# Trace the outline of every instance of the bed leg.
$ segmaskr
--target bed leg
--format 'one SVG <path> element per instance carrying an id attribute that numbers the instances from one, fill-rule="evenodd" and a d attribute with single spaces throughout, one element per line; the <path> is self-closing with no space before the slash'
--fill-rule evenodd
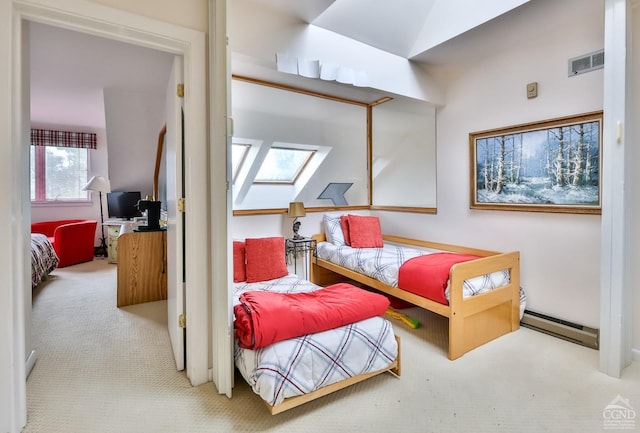
<path id="1" fill-rule="evenodd" d="M 464 344 L 464 318 L 459 316 L 456 311 L 452 310 L 451 315 L 449 318 L 449 336 L 448 357 L 450 360 L 454 360 L 460 357 L 465 353 Z"/>
<path id="2" fill-rule="evenodd" d="M 391 372 L 397 376 L 401 376 L 401 340 L 399 336 L 395 335 L 395 337 L 397 344 L 398 349 L 397 351 L 396 366 L 390 370 Z"/>

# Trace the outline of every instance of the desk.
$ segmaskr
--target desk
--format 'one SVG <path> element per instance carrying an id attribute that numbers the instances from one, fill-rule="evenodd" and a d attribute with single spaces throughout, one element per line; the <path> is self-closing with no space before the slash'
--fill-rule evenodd
<path id="1" fill-rule="evenodd" d="M 310 258 L 310 251 L 315 256 L 316 247 L 317 243 L 316 240 L 308 238 L 304 238 L 302 239 L 286 239 L 285 247 L 286 249 L 286 260 L 287 264 L 293 263 L 294 269 L 294 273 L 298 275 L 297 266 L 298 257 L 302 256 L 303 260 L 303 269 L 304 275 L 300 276 L 301 278 L 308 279 L 309 262 Z"/>
<path id="2" fill-rule="evenodd" d="M 160 231 L 132 232 L 121 234 L 118 239 L 117 291 L 117 307 L 141 303 L 167 299 L 167 277 L 166 230 Z"/>

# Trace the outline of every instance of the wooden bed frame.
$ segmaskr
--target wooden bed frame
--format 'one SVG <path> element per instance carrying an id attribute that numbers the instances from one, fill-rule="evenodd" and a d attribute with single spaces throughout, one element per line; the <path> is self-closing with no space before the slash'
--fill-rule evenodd
<path id="1" fill-rule="evenodd" d="M 453 245 L 418 240 L 395 236 L 383 235 L 384 242 L 388 242 L 452 252 L 477 255 L 479 259 L 456 264 L 451 268 L 449 305 L 445 305 L 385 284 L 377 280 L 316 257 L 310 259 L 310 279 L 313 283 L 324 286 L 340 282 L 349 282 L 368 287 L 390 295 L 448 318 L 449 322 L 449 335 L 448 356 L 449 360 L 455 360 L 467 352 L 507 333 L 517 330 L 520 325 L 519 315 L 520 305 L 520 277 L 519 252 L 501 253 Z M 479 295 L 463 298 L 463 282 L 468 279 L 505 269 L 510 270 L 510 280 L 509 284 Z M 311 236 L 318 242 L 325 241 L 325 234 Z"/>
<path id="2" fill-rule="evenodd" d="M 271 414 L 274 415 L 288 410 L 347 387 L 375 376 L 387 372 L 389 372 L 396 376 L 401 376 L 401 350 L 400 337 L 396 335 L 395 337 L 398 347 L 398 354 L 396 359 L 386 368 L 376 371 L 351 377 L 316 390 L 310 393 L 288 398 L 276 405 L 271 405 L 265 402 Z"/>

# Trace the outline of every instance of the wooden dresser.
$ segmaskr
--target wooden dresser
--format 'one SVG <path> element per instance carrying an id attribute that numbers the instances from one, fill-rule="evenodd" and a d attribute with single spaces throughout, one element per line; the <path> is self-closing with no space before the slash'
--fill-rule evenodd
<path id="1" fill-rule="evenodd" d="M 167 276 L 166 231 L 157 231 L 139 232 L 135 232 L 121 234 L 118 239 L 117 290 L 117 307 L 167 299 Z"/>

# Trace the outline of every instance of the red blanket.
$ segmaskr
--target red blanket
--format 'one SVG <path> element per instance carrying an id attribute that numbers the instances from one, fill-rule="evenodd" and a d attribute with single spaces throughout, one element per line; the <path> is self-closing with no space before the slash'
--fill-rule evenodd
<path id="1" fill-rule="evenodd" d="M 389 306 L 389 301 L 385 296 L 370 292 L 345 283 L 340 283 L 309 293 L 300 293 L 290 294 L 254 291 L 246 292 L 240 296 L 240 304 L 234 306 L 235 320 L 235 334 L 241 348 L 256 349 L 276 342 L 304 335 L 323 331 L 359 321 L 371 317 L 383 315 Z"/>
<path id="2" fill-rule="evenodd" d="M 454 264 L 479 258 L 478 256 L 464 254 L 450 253 L 434 253 L 427 255 L 416 257 L 407 261 L 400 267 L 398 277 L 398 287 L 404 290 L 424 297 L 448 306 L 448 302 L 445 296 L 445 292 L 451 268 Z"/>

